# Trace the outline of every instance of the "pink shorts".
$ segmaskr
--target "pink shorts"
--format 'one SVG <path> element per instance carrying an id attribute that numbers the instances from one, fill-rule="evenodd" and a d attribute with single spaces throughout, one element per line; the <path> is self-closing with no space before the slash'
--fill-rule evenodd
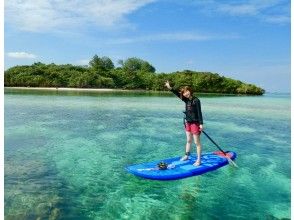
<path id="1" fill-rule="evenodd" d="M 185 126 L 185 130 L 188 132 L 191 132 L 193 134 L 200 134 L 201 132 L 200 128 L 200 124 L 196 123 L 190 123 L 186 122 Z"/>

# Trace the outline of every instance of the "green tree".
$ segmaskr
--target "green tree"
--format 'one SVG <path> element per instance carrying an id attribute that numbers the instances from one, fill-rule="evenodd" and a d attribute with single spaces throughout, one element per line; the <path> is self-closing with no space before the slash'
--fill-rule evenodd
<path id="1" fill-rule="evenodd" d="M 122 62 L 122 69 L 126 72 L 134 72 L 139 71 L 150 72 L 154 73 L 155 72 L 155 68 L 149 63 L 148 62 L 138 58 L 134 57 L 133 58 L 129 58 L 125 61 Z"/>
<path id="2" fill-rule="evenodd" d="M 108 76 L 110 71 L 113 69 L 114 69 L 114 65 L 111 59 L 105 56 L 101 58 L 96 55 L 94 55 L 94 57 L 90 60 L 89 64 L 91 69 L 92 69 L 98 74 L 104 76 Z"/>
<path id="3" fill-rule="evenodd" d="M 216 73 L 191 71 L 187 70 L 170 73 L 155 73 L 155 68 L 148 62 L 138 58 L 130 58 L 124 61 L 119 61 L 121 67 L 115 68 L 111 60 L 106 57 L 99 58 L 96 54 L 90 62 L 90 66 L 85 67 L 68 64 L 62 65 L 57 65 L 53 63 L 49 64 L 38 62 L 31 65 L 15 66 L 10 68 L 4 72 L 4 86 L 32 86 L 36 87 L 40 86 L 51 87 L 70 87 L 93 88 L 114 88 L 156 90 L 166 90 L 164 85 L 165 81 L 169 80 L 176 90 L 185 85 L 189 85 L 197 92 L 212 92 L 238 94 L 249 94 L 262 95 L 265 91 L 261 88 L 251 84 L 247 84 L 237 80 L 221 76 Z"/>

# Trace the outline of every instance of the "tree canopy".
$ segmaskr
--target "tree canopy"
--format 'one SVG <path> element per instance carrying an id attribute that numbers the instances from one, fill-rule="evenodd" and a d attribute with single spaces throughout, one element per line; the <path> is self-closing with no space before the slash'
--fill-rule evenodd
<path id="1" fill-rule="evenodd" d="M 111 59 L 107 57 L 98 57 L 96 54 L 90 61 L 88 66 L 78 66 L 69 64 L 63 65 L 57 65 L 53 63 L 49 64 L 45 64 L 38 62 L 31 65 L 16 66 L 12 67 L 5 71 L 4 76 L 4 82 L 5 86 L 45 87 L 61 87 L 84 88 L 109 88 L 132 89 L 138 89 L 159 91 L 166 90 L 164 86 L 165 81 L 169 80 L 173 86 L 177 89 L 185 85 L 190 85 L 195 92 L 216 93 L 239 94 L 248 94 L 261 95 L 266 91 L 252 84 L 247 84 L 240 81 L 222 76 L 216 73 L 206 72 L 200 72 L 187 70 L 170 73 L 155 73 L 156 69 L 148 62 L 138 58 L 134 57 L 119 61 L 120 67 L 115 67 Z"/>

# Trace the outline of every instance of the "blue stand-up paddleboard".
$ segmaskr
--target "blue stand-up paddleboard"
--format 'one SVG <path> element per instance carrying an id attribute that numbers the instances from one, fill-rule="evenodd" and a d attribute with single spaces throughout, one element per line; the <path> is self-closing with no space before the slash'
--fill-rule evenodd
<path id="1" fill-rule="evenodd" d="M 171 158 L 167 159 L 150 162 L 138 164 L 133 165 L 126 167 L 127 171 L 137 176 L 149 179 L 158 180 L 175 180 L 189 177 L 203 174 L 207 172 L 215 170 L 219 168 L 228 164 L 228 157 L 233 160 L 237 157 L 236 153 L 231 151 L 226 152 L 226 157 L 220 150 L 215 152 L 205 153 L 201 155 L 201 165 L 197 166 L 193 165 L 198 157 L 194 154 L 190 155 L 188 160 L 184 161 L 180 161 L 180 157 Z M 157 165 L 162 163 L 167 165 L 163 170 Z"/>

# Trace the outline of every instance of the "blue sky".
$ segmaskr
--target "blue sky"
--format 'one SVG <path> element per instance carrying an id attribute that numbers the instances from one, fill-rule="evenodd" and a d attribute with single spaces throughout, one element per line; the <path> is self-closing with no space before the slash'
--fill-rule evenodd
<path id="1" fill-rule="evenodd" d="M 290 0 L 241 0 L 237 1 L 207 0 L 185 0 L 181 1 L 169 0 L 63 0 L 56 1 L 49 0 L 5 0 L 5 28 L 4 32 L 5 48 L 5 69 L 17 65 L 31 64 L 38 61 L 46 63 L 85 65 L 94 55 L 110 57 L 116 65 L 118 60 L 136 57 L 146 60 L 153 65 L 158 73 L 180 71 L 185 69 L 214 72 L 224 76 L 255 84 L 265 89 L 269 92 L 290 92 Z"/>

